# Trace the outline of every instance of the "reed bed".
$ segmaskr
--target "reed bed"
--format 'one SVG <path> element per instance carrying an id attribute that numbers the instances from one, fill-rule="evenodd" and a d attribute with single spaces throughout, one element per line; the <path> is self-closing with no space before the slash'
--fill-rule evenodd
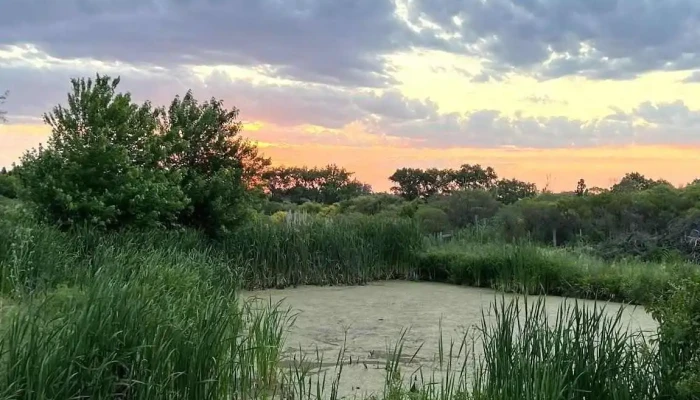
<path id="1" fill-rule="evenodd" d="M 567 297 L 647 304 L 672 288 L 671 282 L 678 277 L 689 277 L 700 278 L 700 268 L 694 263 L 650 263 L 631 260 L 614 262 L 606 262 L 585 254 L 577 254 L 565 249 L 551 249 L 539 247 L 528 243 L 516 244 L 475 244 L 466 242 L 451 242 L 440 246 L 432 246 L 415 257 L 416 273 L 424 280 L 495 289 L 518 293 L 555 295 Z"/>
<path id="2" fill-rule="evenodd" d="M 683 264 L 605 263 L 588 256 L 523 244 L 487 243 L 488 232 L 477 232 L 481 240 L 470 243 L 468 234 L 446 243 L 426 242 L 418 227 L 408 219 L 368 217 L 296 218 L 279 221 L 259 219 L 215 242 L 190 230 L 101 232 L 86 227 L 65 231 L 27 219 L 18 208 L 0 214 L 0 399 L 184 399 L 337 398 L 345 358 L 341 350 L 331 376 L 312 372 L 310 360 L 287 367 L 281 365 L 285 336 L 294 316 L 278 304 L 239 301 L 237 294 L 239 288 L 264 288 L 308 284 L 360 284 L 377 279 L 424 279 L 528 293 L 541 293 L 645 303 L 667 289 L 674 276 L 697 276 L 697 268 Z M 386 389 L 376 399 L 669 399 L 674 387 L 663 371 L 678 370 L 669 364 L 672 357 L 659 357 L 647 337 L 621 329 L 619 319 L 603 318 L 600 310 L 585 310 L 577 305 L 562 310 L 553 320 L 543 312 L 541 304 L 499 303 L 490 310 L 495 317 L 484 317 L 475 339 L 440 344 L 440 373 L 420 370 L 418 375 L 401 371 L 401 337 L 392 349 L 386 367 Z"/>

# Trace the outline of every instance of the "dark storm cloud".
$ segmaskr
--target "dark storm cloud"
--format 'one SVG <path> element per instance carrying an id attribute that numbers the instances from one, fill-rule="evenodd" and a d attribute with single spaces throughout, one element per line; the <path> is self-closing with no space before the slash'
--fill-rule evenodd
<path id="1" fill-rule="evenodd" d="M 415 0 L 409 2 L 409 19 L 416 23 L 421 17 L 439 25 L 441 29 L 426 28 L 417 34 L 396 16 L 394 0 L 3 0 L 0 18 L 0 45 L 31 43 L 59 58 L 91 58 L 170 67 L 185 64 L 234 64 L 244 66 L 268 64 L 273 75 L 340 86 L 386 87 L 393 82 L 384 55 L 421 46 L 484 57 L 487 68 L 472 79 L 477 82 L 497 80 L 506 73 L 521 70 L 531 71 L 543 79 L 577 74 L 597 79 L 630 79 L 643 72 L 654 70 L 692 69 L 700 67 L 700 2 L 693 0 Z M 454 39 L 444 39 L 437 34 L 440 30 L 460 35 Z M 559 55 L 545 64 L 555 52 Z"/>
<path id="2" fill-rule="evenodd" d="M 395 16 L 395 6 L 391 0 L 173 0 L 3 0 L 0 22 L 0 44 L 32 43 L 54 56 L 61 58 L 90 58 L 171 66 L 179 64 L 226 64 L 247 65 L 268 64 L 273 66 L 275 75 L 307 81 L 356 86 L 383 86 L 391 82 L 382 55 L 414 45 L 440 46 L 444 41 L 428 34 L 417 35 Z"/>
<path id="3" fill-rule="evenodd" d="M 493 67 L 508 65 L 537 72 L 544 78 L 581 74 L 600 79 L 626 79 L 638 73 L 659 69 L 687 69 L 700 66 L 698 44 L 700 40 L 700 2 L 693 0 L 449 0 L 440 1 L 415 0 L 412 17 L 422 16 L 451 31 L 460 33 L 465 41 L 473 44 L 486 55 Z M 568 55 L 543 66 L 554 52 Z M 455 15 L 464 21 L 460 27 L 452 21 Z M 587 44 L 587 50 L 581 47 L 582 42 Z"/>

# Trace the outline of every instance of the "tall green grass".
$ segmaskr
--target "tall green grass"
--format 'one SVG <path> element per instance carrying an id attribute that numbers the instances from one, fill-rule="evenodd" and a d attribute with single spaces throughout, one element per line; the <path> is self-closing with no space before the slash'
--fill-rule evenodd
<path id="1" fill-rule="evenodd" d="M 408 219 L 375 218 L 363 216 L 357 216 L 350 218 L 311 218 L 288 222 L 257 221 L 225 239 L 221 246 L 227 256 L 232 257 L 235 263 L 242 266 L 242 280 L 247 288 L 282 287 L 305 284 L 358 284 L 376 280 L 411 277 L 412 267 L 415 255 L 421 248 L 423 239 L 418 227 Z"/>
<path id="2" fill-rule="evenodd" d="M 0 294 L 18 294 L 53 288 L 60 284 L 72 285 L 88 283 L 98 269 L 129 271 L 147 265 L 187 265 L 218 284 L 230 287 L 262 288 L 309 284 L 359 284 L 374 280 L 411 277 L 414 256 L 422 247 L 422 236 L 417 226 L 409 220 L 363 217 L 324 219 L 316 217 L 298 223 L 274 222 L 267 219 L 256 220 L 218 241 L 210 241 L 196 231 L 128 231 L 105 233 L 89 228 L 77 228 L 67 232 L 17 216 L 0 220 Z"/>
<path id="3" fill-rule="evenodd" d="M 647 304 L 671 288 L 671 281 L 677 276 L 700 277 L 700 270 L 697 265 L 686 263 L 651 263 L 632 261 L 605 262 L 595 257 L 583 254 L 576 254 L 564 249 L 548 249 L 524 243 L 515 245 L 507 244 L 478 245 L 457 241 L 438 246 L 433 246 L 417 255 L 415 264 L 418 276 L 425 280 L 472 286 L 493 288 L 509 292 L 556 295 L 569 297 L 608 300 L 641 304 Z"/>
<path id="4" fill-rule="evenodd" d="M 573 400 L 596 399 L 660 399 L 656 359 L 653 348 L 648 344 L 649 334 L 629 330 L 622 322 L 623 308 L 610 317 L 600 305 L 589 308 L 578 303 L 562 303 L 553 319 L 547 312 L 543 298 L 538 299 L 534 304 L 516 298 L 509 302 L 494 303 L 490 310 L 494 316 L 495 324 L 483 317 L 480 329 L 482 333 L 484 353 L 473 389 L 475 397 L 489 399 L 562 399 Z"/>
<path id="5" fill-rule="evenodd" d="M 288 325 L 288 312 L 275 305 L 254 308 L 249 304 L 241 305 L 235 295 L 219 290 L 182 266 L 141 269 L 124 278 L 107 271 L 100 271 L 94 276 L 95 282 L 84 290 L 74 290 L 71 297 L 61 291 L 24 300 L 3 322 L 0 338 L 0 399 L 111 399 L 115 398 L 146 399 L 220 399 L 236 397 L 259 398 L 272 395 L 276 389 L 277 362 L 284 332 Z"/>

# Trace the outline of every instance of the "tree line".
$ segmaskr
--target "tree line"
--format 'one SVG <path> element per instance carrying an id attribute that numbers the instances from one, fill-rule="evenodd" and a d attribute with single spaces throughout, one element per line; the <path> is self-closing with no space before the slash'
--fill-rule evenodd
<path id="1" fill-rule="evenodd" d="M 537 194 L 537 188 L 535 184 L 514 179 L 500 179 L 492 167 L 483 167 L 479 164 L 472 165 L 464 164 L 458 169 L 444 169 L 430 168 L 425 170 L 417 168 L 401 168 L 388 178 L 395 185 L 391 188 L 391 192 L 408 200 L 421 199 L 427 199 L 433 196 L 447 194 L 462 190 L 482 190 L 491 191 L 503 204 L 511 204 L 522 198 L 532 197 Z"/>

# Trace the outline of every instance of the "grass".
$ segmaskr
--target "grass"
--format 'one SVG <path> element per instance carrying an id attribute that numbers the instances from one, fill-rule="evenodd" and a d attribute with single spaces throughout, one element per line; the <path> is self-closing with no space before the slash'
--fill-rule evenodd
<path id="1" fill-rule="evenodd" d="M 438 246 L 433 246 L 418 255 L 416 259 L 417 274 L 426 280 L 479 287 L 494 288 L 509 292 L 554 295 L 577 298 L 607 300 L 645 305 L 671 288 L 670 283 L 677 277 L 700 277 L 700 271 L 694 263 L 650 263 L 634 261 L 605 262 L 593 256 L 574 253 L 566 249 L 543 248 L 529 244 L 477 244 L 461 242 L 452 242 Z"/>
<path id="2" fill-rule="evenodd" d="M 369 281 L 410 277 L 413 257 L 422 244 L 422 236 L 417 226 L 408 219 L 383 219 L 364 216 L 357 216 L 353 218 L 312 218 L 279 222 L 257 221 L 225 239 L 222 244 L 223 253 L 233 258 L 234 264 L 243 266 L 241 278 L 246 288 L 286 287 L 304 284 L 322 285 L 333 284 L 361 284 Z"/>
<path id="3" fill-rule="evenodd" d="M 237 395 L 256 396 L 253 390 L 270 390 L 275 381 L 277 353 L 284 327 L 285 312 L 275 306 L 256 311 L 238 304 L 235 296 L 220 291 L 184 270 L 169 270 L 165 267 L 138 271 L 127 279 L 100 271 L 95 277 L 95 283 L 70 297 L 61 292 L 26 300 L 4 323 L 0 344 L 0 399 L 73 399 L 77 398 L 190 399 L 222 399 Z M 180 278 L 175 286 L 167 279 L 174 274 Z"/>
<path id="4" fill-rule="evenodd" d="M 669 287 L 675 276 L 697 276 L 697 270 L 686 264 L 605 263 L 593 257 L 562 250 L 489 242 L 489 232 L 469 233 L 448 243 L 426 242 L 417 226 L 408 220 L 369 217 L 301 218 L 282 221 L 257 220 L 215 243 L 192 231 L 129 231 L 105 234 L 87 228 L 64 232 L 28 219 L 18 204 L 0 207 L 0 399 L 182 399 L 337 398 L 345 357 L 340 350 L 331 376 L 309 367 L 319 360 L 282 365 L 285 334 L 295 317 L 279 304 L 240 301 L 237 293 L 240 288 L 267 288 L 299 285 L 358 284 L 381 279 L 423 279 L 527 293 L 541 293 L 632 302 L 646 304 Z M 387 361 L 385 389 L 379 398 L 390 399 L 638 399 L 665 398 L 673 390 L 661 371 L 674 370 L 641 336 L 622 329 L 620 320 L 605 318 L 600 310 L 588 310 L 576 305 L 562 309 L 552 322 L 544 312 L 541 304 L 500 303 L 493 306 L 494 318 L 484 316 L 476 339 L 439 345 L 440 375 L 426 370 L 415 392 L 401 370 L 402 338 L 395 344 Z"/>

